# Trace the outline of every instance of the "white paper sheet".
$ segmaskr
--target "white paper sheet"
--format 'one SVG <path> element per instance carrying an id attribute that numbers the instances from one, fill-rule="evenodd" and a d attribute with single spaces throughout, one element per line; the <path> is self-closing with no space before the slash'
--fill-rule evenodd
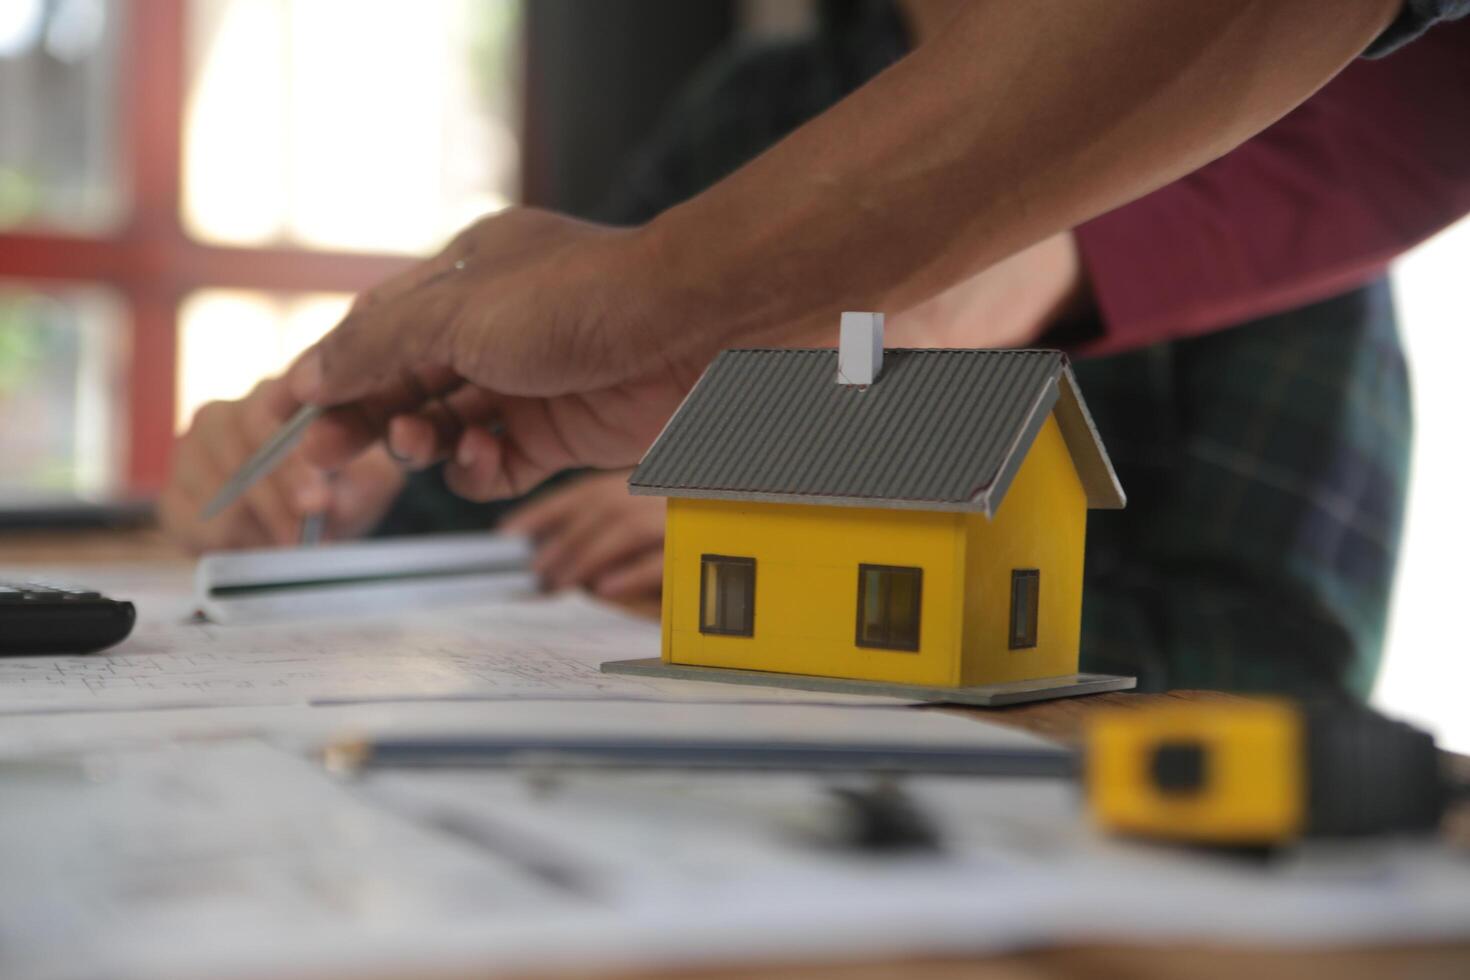
<path id="1" fill-rule="evenodd" d="M 505 773 L 387 772 L 343 782 L 282 749 L 249 740 L 88 754 L 79 759 L 0 763 L 5 792 L 0 825 L 0 973 L 8 978 L 277 976 L 420 975 L 436 970 L 612 969 L 620 966 L 975 952 L 1057 940 L 1246 942 L 1288 945 L 1458 939 L 1470 936 L 1470 869 L 1440 846 L 1393 844 L 1314 852 L 1273 864 L 1247 863 L 1100 839 L 1084 827 L 1072 788 L 1060 781 L 914 779 L 905 784 L 917 807 L 942 831 L 943 854 L 887 858 L 834 846 L 820 828 L 835 811 L 828 788 L 851 779 L 650 773 L 532 776 Z"/>
<path id="2" fill-rule="evenodd" d="M 87 582 L 116 598 L 132 598 L 141 616 L 133 635 L 117 647 L 94 655 L 0 658 L 0 713 L 126 709 L 185 705 L 208 706 L 425 698 L 624 698 L 807 703 L 891 703 L 895 700 L 606 675 L 599 672 L 602 661 L 657 656 L 660 627 L 576 595 L 383 614 L 261 625 L 222 625 L 186 620 L 192 611 L 187 573 L 101 568 L 80 574 L 66 568 L 45 573 L 55 578 Z"/>
<path id="3" fill-rule="evenodd" d="M 601 660 L 653 655 L 658 628 L 575 598 L 337 623 L 238 628 L 180 624 L 189 611 L 187 574 L 139 567 L 67 576 L 141 603 L 137 636 L 108 656 L 0 660 L 0 976 L 10 978 L 298 976 L 550 969 L 980 951 L 1055 940 L 1169 940 L 1315 944 L 1470 938 L 1470 866 L 1439 845 L 1377 844 L 1336 851 L 1316 847 L 1276 864 L 1248 864 L 1098 838 L 1083 824 L 1076 789 L 1063 780 L 910 779 L 904 785 L 946 842 L 941 857 L 881 858 L 832 846 L 833 785 L 852 778 L 646 773 L 379 772 L 347 783 L 327 775 L 311 753 L 339 735 L 447 734 L 740 736 L 1034 747 L 1034 737 L 944 713 L 862 699 L 600 675 Z"/>
<path id="4" fill-rule="evenodd" d="M 351 704 L 223 706 L 219 707 L 0 715 L 0 759 L 86 750 L 99 747 L 152 746 L 187 740 L 256 736 L 307 752 L 335 740 L 375 736 L 626 737 L 756 739 L 844 744 L 870 742 L 911 745 L 957 745 L 985 749 L 1049 750 L 1055 746 L 1029 733 L 928 708 L 870 704 L 787 704 L 732 702 L 652 702 L 644 700 L 578 700 L 371 702 Z"/>
<path id="5" fill-rule="evenodd" d="M 437 958 L 424 939 L 436 928 L 461 929 L 480 921 L 551 921 L 571 903 L 566 893 L 477 848 L 357 800 L 313 765 L 262 744 L 233 742 L 139 753 L 100 753 L 72 763 L 0 766 L 6 789 L 0 824 L 0 974 L 9 978 L 254 975 L 317 971 L 332 960 L 365 967 L 358 954 L 410 947 L 429 962 Z"/>

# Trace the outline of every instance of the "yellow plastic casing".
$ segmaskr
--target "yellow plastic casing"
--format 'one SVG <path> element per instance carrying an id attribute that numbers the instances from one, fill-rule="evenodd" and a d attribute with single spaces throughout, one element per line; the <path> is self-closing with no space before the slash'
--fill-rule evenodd
<path id="1" fill-rule="evenodd" d="M 972 513 L 703 499 L 670 499 L 668 508 L 663 599 L 663 659 L 671 663 L 949 687 L 1048 677 L 1077 672 L 1087 500 L 1057 423 L 1047 419 L 993 517 Z M 905 651 L 858 646 L 855 638 L 860 564 L 922 568 L 919 650 Z M 755 561 L 754 627 L 752 636 L 709 635 L 699 631 L 701 557 L 706 554 L 749 558 Z M 1040 571 L 1037 645 L 1028 649 L 1009 648 L 1011 574 L 1015 568 Z"/>
<path id="2" fill-rule="evenodd" d="M 963 515 L 914 511 L 676 499 L 670 501 L 666 539 L 664 659 L 673 663 L 930 685 L 958 685 Z M 857 574 L 860 563 L 922 568 L 919 650 L 901 651 L 859 647 L 856 643 Z M 713 635 L 699 632 L 701 555 L 741 556 L 755 560 L 755 599 L 752 636 Z"/>
<path id="3" fill-rule="evenodd" d="M 1070 674 L 1078 670 L 1083 592 L 1084 555 L 1088 500 L 1054 416 L 1044 423 L 995 516 L 989 519 L 979 514 L 966 515 L 964 652 L 961 684 L 983 685 Z M 1011 573 L 1016 568 L 1036 568 L 1041 572 L 1037 646 L 1023 649 L 1009 648 Z"/>
<path id="4" fill-rule="evenodd" d="M 1194 703 L 1099 711 L 1087 730 L 1085 786 L 1089 810 L 1096 824 L 1109 831 L 1215 845 L 1255 846 L 1282 843 L 1300 836 L 1306 822 L 1307 780 L 1303 721 L 1298 711 L 1284 702 L 1243 700 L 1229 703 Z M 1157 785 L 1155 766 L 1161 746 L 1198 746 L 1204 764 L 1197 789 L 1170 791 Z"/>

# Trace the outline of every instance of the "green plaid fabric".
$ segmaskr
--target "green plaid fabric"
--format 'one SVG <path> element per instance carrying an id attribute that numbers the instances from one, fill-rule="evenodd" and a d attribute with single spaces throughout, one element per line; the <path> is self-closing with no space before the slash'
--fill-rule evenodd
<path id="1" fill-rule="evenodd" d="M 1411 430 L 1407 376 L 1386 284 L 1380 283 L 1322 303 L 1204 337 L 1076 364 L 1078 378 L 1130 498 L 1127 510 L 1090 514 L 1084 611 L 1083 669 L 1137 674 L 1144 690 L 1190 687 L 1308 694 L 1341 687 L 1365 694 L 1378 668 L 1400 532 Z M 812 41 L 738 48 L 719 58 L 701 74 L 596 217 L 615 223 L 640 223 L 716 182 L 901 56 L 908 42 L 887 3 L 832 5 L 843 15 Z M 488 524 L 494 511 L 451 503 L 436 474 L 427 474 L 404 497 L 396 530 Z"/>
<path id="2" fill-rule="evenodd" d="M 1089 514 L 1083 653 L 1085 669 L 1136 673 L 1147 689 L 1188 687 L 1308 693 L 1342 684 L 1365 695 L 1378 671 L 1406 494 L 1411 428 L 1408 380 L 1385 282 L 1331 300 L 1207 336 L 1075 364 L 1079 381 L 1130 498 L 1127 510 Z"/>

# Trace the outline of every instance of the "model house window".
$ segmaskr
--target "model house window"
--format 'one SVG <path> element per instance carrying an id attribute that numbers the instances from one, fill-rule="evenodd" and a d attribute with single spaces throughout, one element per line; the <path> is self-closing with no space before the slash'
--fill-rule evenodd
<path id="1" fill-rule="evenodd" d="M 755 559 L 706 554 L 702 556 L 700 633 L 753 637 Z"/>
<path id="2" fill-rule="evenodd" d="M 1037 641 L 1039 598 L 1039 570 L 1033 569 L 1013 570 L 1012 579 L 1009 645 L 1010 649 L 1022 649 L 1036 647 Z"/>
<path id="3" fill-rule="evenodd" d="M 918 651 L 921 601 L 922 569 L 916 568 L 862 564 L 859 568 L 857 635 L 857 646 L 909 651 Z"/>

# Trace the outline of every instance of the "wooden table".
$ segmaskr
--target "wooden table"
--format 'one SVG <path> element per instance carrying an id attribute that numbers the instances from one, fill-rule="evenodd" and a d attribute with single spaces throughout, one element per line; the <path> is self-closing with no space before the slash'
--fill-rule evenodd
<path id="1" fill-rule="evenodd" d="M 138 561 L 184 562 L 189 557 L 174 545 L 159 529 L 149 527 L 128 530 L 8 531 L 0 534 L 0 569 L 9 569 L 30 565 L 70 565 Z"/>
<path id="2" fill-rule="evenodd" d="M 960 977 L 1011 980 L 1058 977 L 1174 979 L 1178 978 L 1271 980 L 1275 978 L 1320 977 L 1335 980 L 1384 977 L 1459 980 L 1470 978 L 1470 939 L 1460 944 L 1293 951 L 1194 945 L 1097 945 L 1058 947 L 1000 955 L 958 958 L 915 958 L 816 965 L 772 963 L 715 969 L 673 970 L 635 974 L 691 980 L 875 980 L 898 977 L 920 980 L 953 980 Z M 187 559 L 155 528 L 124 531 L 85 531 L 62 533 L 28 533 L 0 536 L 0 568 L 34 565 L 67 565 L 129 561 L 181 562 Z M 1076 742 L 1087 715 L 1103 707 L 1135 708 L 1171 700 L 1199 701 L 1235 698 L 1218 692 L 1182 691 L 1165 694 L 1113 693 L 998 709 L 938 708 L 1015 726 L 1065 742 Z M 1470 816 L 1461 809 L 1447 832 L 1470 853 Z M 434 980 L 460 980 L 474 975 L 433 973 Z M 599 980 L 622 980 L 633 973 L 599 973 Z M 1456 760 L 1470 774 L 1470 758 Z M 556 977 L 585 977 L 585 971 Z"/>

